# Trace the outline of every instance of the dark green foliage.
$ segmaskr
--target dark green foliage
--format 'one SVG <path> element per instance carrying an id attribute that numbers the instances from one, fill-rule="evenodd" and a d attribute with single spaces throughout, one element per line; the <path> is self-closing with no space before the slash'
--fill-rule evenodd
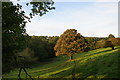
<path id="1" fill-rule="evenodd" d="M 96 44 L 95 44 L 97 49 L 100 48 L 105 48 L 105 44 L 106 40 L 104 39 L 97 41 Z"/>
<path id="2" fill-rule="evenodd" d="M 14 6 L 11 2 L 5 2 L 3 3 L 2 4 L 2 44 L 3 42 L 2 47 L 2 53 L 3 53 L 2 57 L 3 61 L 2 59 L 3 65 L 3 73 L 7 71 L 13 67 L 10 66 L 14 63 L 12 61 L 11 63 L 11 58 L 13 57 L 15 53 L 20 51 L 26 47 L 26 41 L 25 37 L 29 35 L 26 35 L 25 30 L 24 28 L 26 23 L 25 19 L 27 18 L 28 19 L 25 15 L 23 11 L 21 9 L 20 5 L 18 5 Z M 8 66 L 9 64 L 9 68 Z"/>
<path id="3" fill-rule="evenodd" d="M 96 49 L 96 45 L 97 41 L 102 40 L 100 39 L 104 39 L 105 38 L 93 37 L 85 37 L 88 42 L 90 49 L 91 50 L 92 50 Z"/>
<path id="4" fill-rule="evenodd" d="M 35 53 L 36 54 L 34 55 L 39 57 L 39 61 L 40 60 L 44 59 L 44 57 L 48 57 L 48 53 L 46 49 L 45 49 L 47 45 L 45 41 L 42 41 L 40 38 L 34 37 L 31 39 L 31 42 L 29 46 Z"/>
<path id="5" fill-rule="evenodd" d="M 52 36 L 50 37 L 51 36 L 47 37 L 48 44 L 50 45 L 49 48 L 49 49 L 51 52 L 50 58 L 51 57 L 55 57 L 55 54 L 54 47 L 56 43 L 59 38 L 58 36 Z"/>
<path id="6" fill-rule="evenodd" d="M 25 48 L 23 51 L 16 54 L 18 56 L 24 57 L 25 58 L 24 62 L 28 63 L 31 62 L 29 63 L 37 61 L 37 57 L 35 57 L 35 55 L 34 51 L 33 51 L 29 48 Z M 20 62 L 21 61 L 18 57 L 18 61 Z"/>
<path id="7" fill-rule="evenodd" d="M 22 6 L 19 4 L 15 5 L 14 6 L 12 2 L 3 2 L 2 5 L 2 42 L 3 40 L 2 49 L 2 54 L 3 52 L 2 59 L 3 65 L 2 67 L 3 73 L 8 71 L 13 68 L 15 67 L 11 65 L 15 64 L 14 63 L 12 60 L 12 59 L 15 55 L 15 53 L 17 53 L 21 51 L 25 48 L 27 47 L 28 42 L 29 42 L 27 37 L 29 36 L 26 33 L 25 26 L 28 21 L 30 22 L 30 18 L 31 16 L 31 19 L 33 15 L 41 14 L 39 15 L 41 16 L 45 14 L 50 10 L 54 9 L 54 7 L 52 7 L 54 3 L 55 2 L 51 1 L 49 2 L 30 2 L 30 3 L 32 6 L 31 10 L 33 11 L 31 12 L 29 17 L 25 15 L 25 11 L 22 10 Z M 9 64 L 9 68 L 8 66 Z"/>
<path id="8" fill-rule="evenodd" d="M 35 15 L 37 15 L 42 16 L 48 12 L 50 12 L 48 11 L 56 8 L 54 6 L 53 8 L 54 2 L 52 0 L 48 0 L 48 2 L 34 2 L 34 0 L 32 0 L 30 3 L 31 6 L 32 4 L 32 10 L 31 8 L 32 12 L 31 14 L 30 12 L 30 15 L 31 17 Z M 28 5 L 29 5 L 29 3 L 25 4 Z"/>
<path id="9" fill-rule="evenodd" d="M 97 41 L 96 46 L 96 48 L 104 48 L 111 47 L 113 51 L 114 49 L 114 43 L 113 45 L 112 41 L 103 39 L 99 41 Z"/>
<path id="10" fill-rule="evenodd" d="M 50 58 L 55 57 L 54 48 L 54 46 L 58 37 L 54 37 L 40 36 L 33 36 L 32 35 L 31 40 L 29 44 L 29 48 L 34 51 L 36 57 L 38 57 L 39 61 L 42 61 L 48 59 L 46 58 Z"/>

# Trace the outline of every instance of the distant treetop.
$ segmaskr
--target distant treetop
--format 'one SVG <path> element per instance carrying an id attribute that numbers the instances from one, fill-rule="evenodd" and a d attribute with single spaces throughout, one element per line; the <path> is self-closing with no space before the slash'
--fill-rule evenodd
<path id="1" fill-rule="evenodd" d="M 114 38 L 116 37 L 112 34 L 109 34 L 108 38 Z"/>

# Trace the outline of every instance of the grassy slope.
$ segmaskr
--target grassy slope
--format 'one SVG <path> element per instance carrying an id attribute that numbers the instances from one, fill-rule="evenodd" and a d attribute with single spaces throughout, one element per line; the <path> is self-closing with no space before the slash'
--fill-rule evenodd
<path id="1" fill-rule="evenodd" d="M 95 77 L 100 78 L 118 78 L 118 76 L 120 73 L 117 72 L 119 72 L 118 65 L 119 64 L 118 62 L 120 55 L 120 51 L 118 47 L 117 46 L 115 50 L 111 50 L 111 48 L 106 48 L 94 50 L 91 51 L 78 54 L 75 54 L 74 56 L 74 60 L 72 61 L 68 61 L 69 57 L 65 56 L 66 57 L 58 57 L 54 59 L 54 61 L 48 63 L 40 64 L 38 66 L 31 69 L 27 69 L 28 73 L 34 78 L 59 78 L 63 77 L 66 78 L 70 78 L 72 77 L 71 74 L 73 70 L 74 66 L 74 61 L 75 61 L 77 65 L 76 64 L 75 71 L 75 77 L 78 78 L 97 78 Z M 3 77 L 8 78 L 17 78 L 18 73 L 18 69 L 17 69 L 13 71 L 12 71 L 9 73 L 5 75 L 3 75 Z M 25 73 L 23 71 L 21 77 L 25 77 Z"/>

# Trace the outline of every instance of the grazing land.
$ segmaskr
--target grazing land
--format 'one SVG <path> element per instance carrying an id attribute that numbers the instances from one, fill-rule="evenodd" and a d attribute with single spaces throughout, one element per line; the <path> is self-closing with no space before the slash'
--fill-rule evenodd
<path id="1" fill-rule="evenodd" d="M 76 78 L 119 78 L 120 72 L 118 68 L 119 68 L 118 66 L 120 58 L 120 47 L 115 47 L 115 50 L 112 50 L 112 49 L 108 47 L 109 48 L 104 48 L 93 50 L 90 51 L 77 54 L 76 53 L 73 57 L 73 60 L 69 60 L 69 56 L 59 56 L 50 60 L 49 62 L 43 62 L 38 64 L 32 65 L 32 68 L 30 69 L 26 69 L 30 76 L 31 74 L 32 78 L 72 78 L 74 76 Z M 8 73 L 3 75 L 3 78 L 18 78 L 18 74 L 19 70 L 17 69 L 15 69 Z M 24 78 L 27 76 L 25 74 L 22 70 L 21 75 L 21 77 Z M 76 62 L 76 66 L 75 64 Z"/>

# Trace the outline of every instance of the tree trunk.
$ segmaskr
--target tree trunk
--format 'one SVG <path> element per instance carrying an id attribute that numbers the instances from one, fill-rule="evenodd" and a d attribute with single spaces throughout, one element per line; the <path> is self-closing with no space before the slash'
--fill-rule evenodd
<path id="1" fill-rule="evenodd" d="M 113 51 L 115 49 L 113 45 L 112 48 Z"/>
<path id="2" fill-rule="evenodd" d="M 73 58 L 72 54 L 70 57 L 70 60 L 74 59 Z"/>

